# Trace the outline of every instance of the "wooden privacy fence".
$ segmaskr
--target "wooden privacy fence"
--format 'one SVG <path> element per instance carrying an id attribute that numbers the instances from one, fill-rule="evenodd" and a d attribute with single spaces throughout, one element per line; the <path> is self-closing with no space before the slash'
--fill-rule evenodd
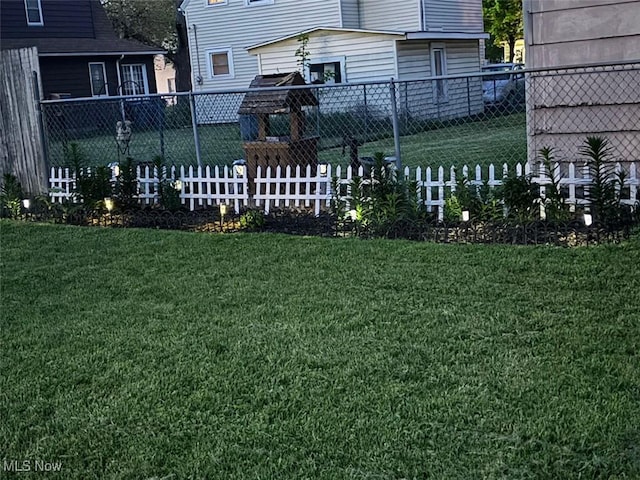
<path id="1" fill-rule="evenodd" d="M 39 102 L 42 94 L 39 78 L 39 67 L 37 49 L 35 47 L 13 50 L 1 50 L 0 55 L 0 177 L 6 173 L 17 176 L 25 191 L 36 194 L 47 190 L 47 172 L 43 139 L 40 119 Z"/>
<path id="2" fill-rule="evenodd" d="M 362 166 L 356 172 L 350 167 L 321 164 L 316 169 L 290 166 L 263 170 L 259 167 L 255 179 L 255 193 L 250 196 L 249 183 L 244 167 L 171 167 L 164 170 L 162 177 L 180 191 L 181 202 L 191 211 L 222 204 L 231 205 L 238 213 L 242 207 L 259 207 L 267 213 L 274 208 L 301 208 L 313 210 L 317 216 L 323 210 L 330 208 L 335 186 L 340 186 L 342 198 L 349 203 L 348 186 L 354 176 L 362 177 L 364 173 Z M 461 173 L 471 185 L 495 187 L 501 185 L 505 176 L 514 173 L 518 176 L 530 175 L 535 183 L 539 184 L 543 198 L 546 187 L 552 183 L 552 177 L 563 192 L 566 201 L 570 206 L 588 203 L 583 190 L 592 183 L 588 167 L 574 163 L 563 164 L 557 163 L 553 166 L 553 174 L 542 167 L 533 176 L 529 164 L 518 164 L 511 171 L 506 164 L 498 168 L 493 165 L 483 168 L 478 165 L 472 169 L 466 166 L 461 169 Z M 443 218 L 446 197 L 456 190 L 456 168 L 435 168 L 403 168 L 404 177 L 416 182 L 420 198 L 429 211 L 437 211 L 439 219 Z M 75 175 L 67 168 L 51 168 L 49 197 L 55 202 L 74 201 Z M 138 199 L 143 204 L 149 205 L 159 202 L 159 178 L 155 167 L 137 167 L 138 189 Z M 640 165 L 634 161 L 625 169 L 619 164 L 614 165 L 616 172 L 625 172 L 623 203 L 634 206 L 640 199 Z M 111 181 L 116 182 L 115 168 Z"/>

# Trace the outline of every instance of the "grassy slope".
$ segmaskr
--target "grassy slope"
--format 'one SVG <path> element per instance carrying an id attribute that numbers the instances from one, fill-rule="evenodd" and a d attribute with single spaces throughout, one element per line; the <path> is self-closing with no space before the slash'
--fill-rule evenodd
<path id="1" fill-rule="evenodd" d="M 214 236 L 176 232 L 89 229 L 2 222 L 1 226 L 2 306 L 0 428 L 1 458 L 63 460 L 63 478 L 145 478 L 175 474 L 180 478 L 436 478 L 638 478 L 640 474 L 640 286 L 640 244 L 572 249 L 450 245 L 249 235 Z"/>

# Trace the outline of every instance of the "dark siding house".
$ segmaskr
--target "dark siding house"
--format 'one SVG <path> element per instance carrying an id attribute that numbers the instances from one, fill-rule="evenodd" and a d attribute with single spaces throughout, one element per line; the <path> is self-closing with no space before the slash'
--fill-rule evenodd
<path id="1" fill-rule="evenodd" d="M 154 56 L 164 51 L 130 40 L 120 39 L 116 34 L 99 0 L 0 0 L 0 45 L 2 49 L 11 49 L 37 46 L 43 91 L 45 99 L 125 95 L 137 95 L 157 92 L 154 69 Z"/>

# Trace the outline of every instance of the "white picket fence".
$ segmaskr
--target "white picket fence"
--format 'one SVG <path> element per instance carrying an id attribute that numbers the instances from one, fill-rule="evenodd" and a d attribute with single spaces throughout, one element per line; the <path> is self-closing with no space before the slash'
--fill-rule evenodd
<path id="1" fill-rule="evenodd" d="M 332 179 L 337 179 L 337 184 L 348 186 L 354 176 L 364 176 L 362 167 L 355 173 L 351 167 L 333 166 L 329 164 L 321 164 L 316 169 L 296 167 L 257 169 L 257 176 L 253 180 L 255 191 L 250 195 L 249 181 L 240 167 L 172 167 L 165 170 L 164 177 L 173 181 L 175 186 L 180 189 L 180 200 L 191 210 L 222 204 L 232 206 L 237 213 L 243 207 L 251 206 L 261 208 L 267 213 L 273 208 L 288 207 L 311 209 L 318 215 L 321 211 L 329 208 L 333 196 Z M 456 169 L 452 167 L 446 169 L 441 166 L 437 168 L 403 168 L 403 177 L 416 181 L 423 202 L 429 211 L 437 211 L 440 219 L 443 215 L 446 196 L 456 190 Z M 591 184 L 591 178 L 587 167 L 573 163 L 556 164 L 553 169 L 553 176 L 557 183 L 568 190 L 567 203 L 571 205 L 579 205 L 587 202 L 578 190 Z M 53 202 L 74 201 L 75 175 L 67 168 L 53 168 L 50 173 L 50 196 Z M 500 185 L 504 177 L 511 173 L 505 163 L 498 169 L 493 165 L 484 168 L 478 165 L 472 169 L 466 166 L 461 169 L 461 174 L 468 179 L 470 184 L 496 186 Z M 137 167 L 139 191 L 138 198 L 142 204 L 154 204 L 159 200 L 157 171 L 152 167 Z M 638 201 L 639 178 L 640 168 L 639 162 L 633 162 L 624 170 L 626 175 L 625 186 L 629 188 L 628 196 L 623 202 L 634 206 Z M 539 184 L 544 195 L 545 186 L 551 183 L 550 174 L 541 165 L 532 177 L 533 181 Z M 519 176 L 532 174 L 530 164 L 516 164 L 515 173 Z M 616 172 L 622 172 L 624 167 L 616 163 Z M 115 182 L 117 172 L 113 169 L 111 180 Z"/>

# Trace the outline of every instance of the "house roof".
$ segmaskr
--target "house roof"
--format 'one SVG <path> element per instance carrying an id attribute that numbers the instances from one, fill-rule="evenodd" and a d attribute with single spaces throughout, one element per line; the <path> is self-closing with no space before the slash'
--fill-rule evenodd
<path id="1" fill-rule="evenodd" d="M 94 32 L 94 38 L 2 38 L 2 49 L 10 49 L 36 46 L 38 50 L 39 56 L 84 56 L 88 55 L 95 56 L 120 55 L 124 54 L 133 55 L 154 55 L 166 52 L 161 49 L 149 46 L 134 40 L 122 39 L 117 36 L 109 19 L 99 0 L 92 0 L 91 4 Z"/>
<path id="2" fill-rule="evenodd" d="M 426 39 L 427 40 L 452 40 L 475 39 L 489 39 L 489 34 L 482 32 L 473 33 L 463 32 L 425 31 L 410 32 L 387 30 L 354 29 L 350 28 L 324 27 L 315 27 L 309 29 L 249 46 L 246 50 L 250 51 L 304 35 L 308 35 L 320 31 L 340 33 L 355 33 L 385 35 L 390 35 L 400 37 L 399 39 L 414 40 Z"/>
<path id="3" fill-rule="evenodd" d="M 489 33 L 477 32 L 473 33 L 465 32 L 437 31 L 418 31 L 416 32 L 407 32 L 405 36 L 407 40 L 448 40 L 489 39 Z"/>
<path id="4" fill-rule="evenodd" d="M 246 93 L 238 111 L 239 114 L 266 114 L 289 113 L 292 107 L 308 106 L 314 106 L 318 105 L 318 101 L 312 92 L 307 89 L 275 88 L 276 87 L 289 87 L 306 85 L 305 81 L 298 71 L 289 73 L 265 75 L 257 75 L 252 81 L 250 85 L 251 92 Z M 269 90 L 259 91 L 260 88 L 269 88 Z"/>
<path id="5" fill-rule="evenodd" d="M 340 33 L 358 33 L 369 34 L 392 35 L 401 37 L 405 37 L 405 33 L 400 31 L 375 30 L 343 28 L 332 27 L 316 27 L 308 29 L 299 32 L 280 37 L 256 44 L 247 47 L 248 51 L 298 37 L 301 35 L 306 35 L 320 31 L 326 31 Z"/>

